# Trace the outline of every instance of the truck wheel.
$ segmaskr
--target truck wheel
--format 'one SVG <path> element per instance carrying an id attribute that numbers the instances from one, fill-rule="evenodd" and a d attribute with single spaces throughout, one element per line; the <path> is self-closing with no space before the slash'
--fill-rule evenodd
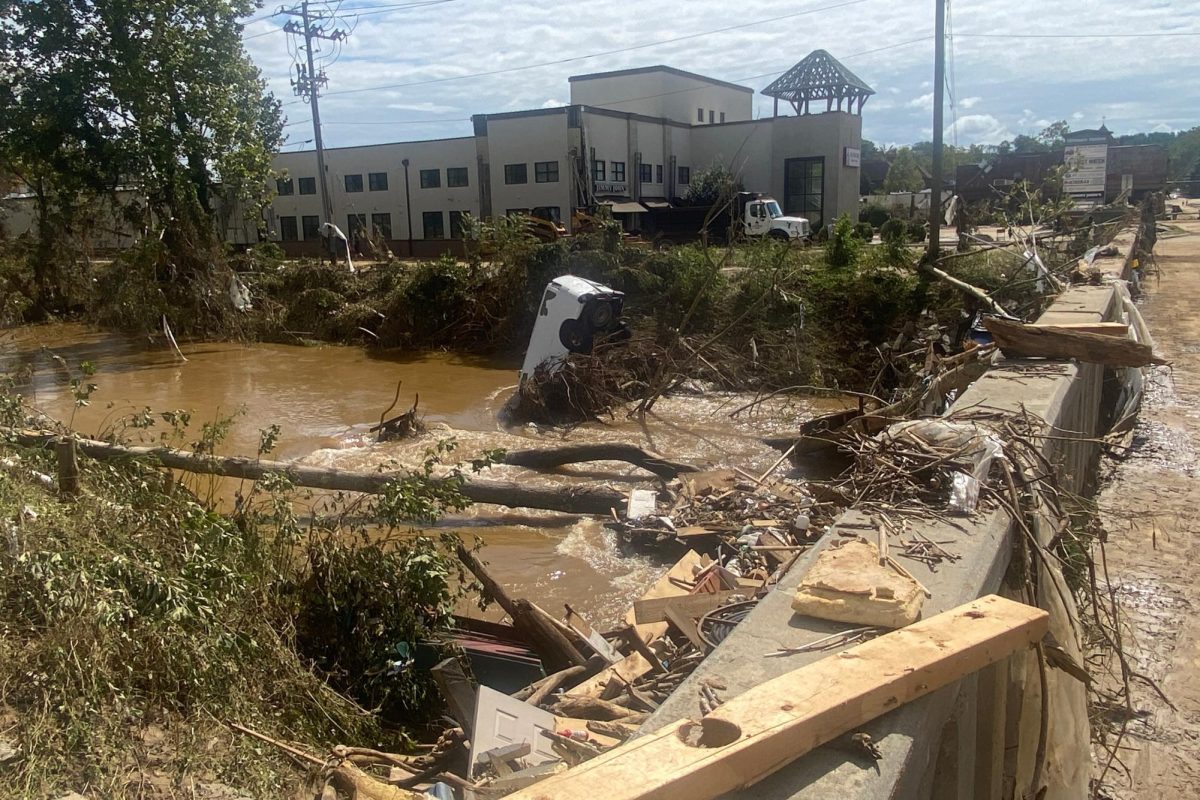
<path id="1" fill-rule="evenodd" d="M 785 231 L 774 229 L 769 232 L 770 238 L 776 241 L 783 242 L 787 242 L 790 237 Z"/>
<path id="2" fill-rule="evenodd" d="M 585 323 L 574 319 L 564 320 L 560 328 L 560 341 L 571 353 L 589 353 L 592 346 L 592 335 Z"/>

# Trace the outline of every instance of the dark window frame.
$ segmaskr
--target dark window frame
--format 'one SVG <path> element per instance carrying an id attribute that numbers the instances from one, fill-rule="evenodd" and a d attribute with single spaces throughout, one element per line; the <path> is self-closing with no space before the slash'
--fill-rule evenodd
<path id="1" fill-rule="evenodd" d="M 344 180 L 344 188 L 346 193 L 360 193 L 364 191 L 363 176 L 360 172 L 357 174 L 346 174 L 343 176 Z"/>
<path id="2" fill-rule="evenodd" d="M 299 230 L 297 217 L 294 215 L 286 215 L 278 217 L 279 223 L 280 241 L 287 242 L 292 242 L 299 241 Z M 286 224 L 290 222 L 290 226 Z"/>
<path id="3" fill-rule="evenodd" d="M 824 211 L 824 191 L 825 159 L 822 155 L 785 159 L 784 164 L 784 213 L 790 215 L 803 216 L 809 219 L 814 232 L 823 226 L 825 218 Z M 806 174 L 802 179 L 793 175 L 793 164 L 802 169 L 807 167 Z M 820 170 L 819 178 L 814 178 L 812 167 L 819 166 Z M 805 185 L 801 187 L 793 186 L 795 180 L 803 180 Z M 813 190 L 814 181 L 820 181 L 816 191 Z M 816 204 L 812 202 L 813 198 L 818 198 Z"/>
<path id="4" fill-rule="evenodd" d="M 704 119 L 704 109 L 701 107 L 697 109 L 697 122 L 703 123 Z"/>
<path id="5" fill-rule="evenodd" d="M 299 195 L 316 195 L 316 177 L 300 177 L 297 181 L 297 187 Z"/>
<path id="6" fill-rule="evenodd" d="M 304 241 L 312 241 L 320 238 L 320 215 L 301 215 L 301 233 Z"/>
<path id="7" fill-rule="evenodd" d="M 548 161 L 534 162 L 535 170 L 535 183 L 555 183 L 559 182 L 559 161 Z"/>
<path id="8" fill-rule="evenodd" d="M 708 124 L 715 124 L 715 111 L 711 109 L 708 112 Z"/>
<path id="9" fill-rule="evenodd" d="M 726 112 L 722 111 L 719 115 L 719 122 L 723 124 L 726 122 Z"/>
<path id="10" fill-rule="evenodd" d="M 366 213 L 356 213 L 347 213 L 347 226 L 344 232 L 347 237 L 353 237 L 357 229 L 367 233 L 367 217 Z"/>
<path id="11" fill-rule="evenodd" d="M 504 181 L 505 185 L 522 185 L 528 183 L 528 165 L 524 162 L 504 164 Z"/>
<path id="12" fill-rule="evenodd" d="M 432 168 L 430 169 L 421 169 L 419 172 L 419 185 L 421 189 L 426 189 L 441 188 L 441 172 L 440 168 Z"/>
<path id="13" fill-rule="evenodd" d="M 656 164 L 655 167 L 655 179 L 654 183 L 661 184 L 664 182 L 664 168 L 662 164 Z"/>
<path id="14" fill-rule="evenodd" d="M 450 188 L 460 188 L 469 186 L 469 172 L 467 167 L 448 167 L 446 170 L 446 185 Z"/>
<path id="15" fill-rule="evenodd" d="M 645 184 L 653 182 L 653 165 L 649 163 L 640 163 L 638 166 L 639 182 Z"/>
<path id="16" fill-rule="evenodd" d="M 623 183 L 626 181 L 626 162 L 620 161 L 613 161 L 611 164 L 611 169 L 612 181 Z"/>
<path id="17" fill-rule="evenodd" d="M 423 238 L 427 240 L 438 240 L 445 239 L 445 214 L 441 211 L 424 211 L 422 214 L 422 228 Z M 433 220 L 436 220 L 436 225 L 430 225 Z"/>
<path id="18" fill-rule="evenodd" d="M 684 185 L 690 184 L 690 166 L 677 166 L 677 183 Z"/>
<path id="19" fill-rule="evenodd" d="M 378 191 L 388 191 L 389 187 L 388 174 L 385 170 L 384 172 L 368 172 L 368 189 L 373 192 Z"/>
<path id="20" fill-rule="evenodd" d="M 449 238 L 454 239 L 463 239 L 462 221 L 464 216 L 470 213 L 469 211 L 459 210 L 451 210 L 448 212 L 449 218 Z"/>
<path id="21" fill-rule="evenodd" d="M 370 223 L 372 231 L 379 230 L 383 239 L 390 240 L 393 238 L 393 232 L 390 212 L 372 212 L 370 216 Z"/>
<path id="22" fill-rule="evenodd" d="M 602 182 L 607 181 L 607 166 L 606 161 L 598 159 L 594 159 L 592 169 L 593 180 L 595 181 Z"/>
<path id="23" fill-rule="evenodd" d="M 293 179 L 289 178 L 276 178 L 276 190 L 278 196 L 290 196 L 294 194 L 295 186 Z"/>

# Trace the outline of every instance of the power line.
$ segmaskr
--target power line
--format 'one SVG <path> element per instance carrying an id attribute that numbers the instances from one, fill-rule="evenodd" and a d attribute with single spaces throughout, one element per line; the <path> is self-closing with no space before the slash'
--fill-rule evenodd
<path id="1" fill-rule="evenodd" d="M 847 0 L 844 2 L 754 21 L 616 49 L 567 58 L 463 75 L 419 81 L 343 90 L 327 93 L 331 95 L 356 93 L 413 87 L 496 75 L 563 64 L 605 56 L 619 54 L 702 37 L 766 24 L 860 4 L 870 0 Z"/>
<path id="2" fill-rule="evenodd" d="M 1131 33 L 1099 33 L 1077 34 L 1037 34 L 1015 33 L 956 33 L 957 37 L 984 38 L 1025 39 L 1035 38 L 1054 39 L 1082 39 L 1105 38 L 1155 38 L 1178 37 L 1193 37 L 1200 36 L 1200 32 L 1135 32 Z"/>

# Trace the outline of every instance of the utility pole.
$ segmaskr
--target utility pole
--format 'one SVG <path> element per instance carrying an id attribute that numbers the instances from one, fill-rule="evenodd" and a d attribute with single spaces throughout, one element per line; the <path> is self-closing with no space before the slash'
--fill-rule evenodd
<path id="1" fill-rule="evenodd" d="M 943 116 L 945 73 L 945 0 L 935 0 L 936 5 L 935 26 L 935 61 L 933 93 L 934 97 L 933 114 L 933 143 L 931 173 L 928 246 L 926 261 L 931 266 L 935 265 L 938 257 L 940 241 L 940 231 L 942 215 L 941 200 L 943 181 Z"/>
<path id="2" fill-rule="evenodd" d="M 280 13 L 301 18 L 299 26 L 292 19 L 283 27 L 286 32 L 303 37 L 307 64 L 296 64 L 296 77 L 291 82 L 295 94 L 302 99 L 309 100 L 311 109 L 318 170 L 318 188 L 324 221 L 336 224 L 333 218 L 332 198 L 329 190 L 325 163 L 318 97 L 320 88 L 328 85 L 328 78 L 323 69 L 319 71 L 315 68 L 313 41 L 319 39 L 339 42 L 347 37 L 345 31 L 338 29 L 327 31 L 316 24 L 331 17 L 323 12 L 310 12 L 308 0 L 302 0 L 299 6 L 288 9 L 281 9 Z"/>

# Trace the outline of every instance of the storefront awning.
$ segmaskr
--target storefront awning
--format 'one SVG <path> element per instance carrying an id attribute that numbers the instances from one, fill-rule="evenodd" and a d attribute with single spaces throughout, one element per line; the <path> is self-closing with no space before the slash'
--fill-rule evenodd
<path id="1" fill-rule="evenodd" d="M 645 213 L 647 210 L 643 205 L 637 202 L 627 201 L 618 202 L 608 201 L 602 201 L 601 205 L 609 206 L 612 214 L 628 214 Z"/>

